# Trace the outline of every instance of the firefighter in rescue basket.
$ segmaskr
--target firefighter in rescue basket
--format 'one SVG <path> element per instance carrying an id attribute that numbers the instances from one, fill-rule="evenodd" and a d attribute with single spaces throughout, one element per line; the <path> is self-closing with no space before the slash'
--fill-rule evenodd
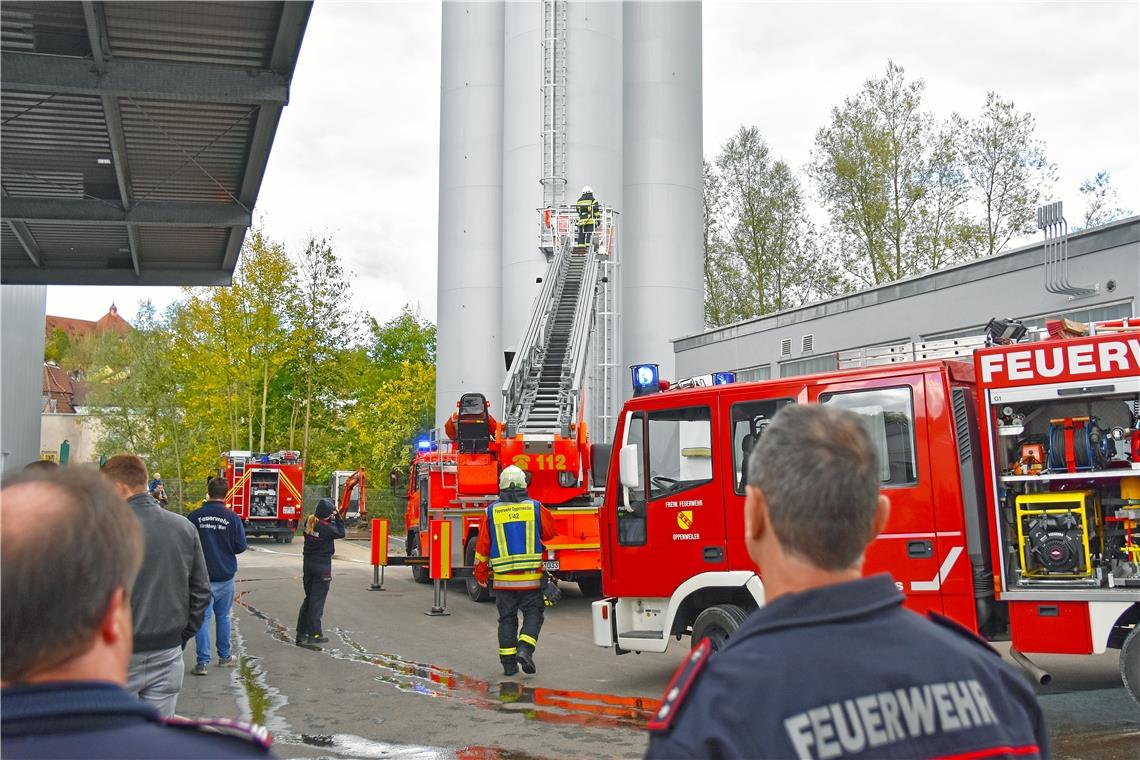
<path id="1" fill-rule="evenodd" d="M 499 619 L 498 626 L 499 655 L 505 676 L 516 675 L 520 666 L 528 675 L 536 672 L 534 657 L 538 636 L 544 621 L 544 601 L 542 591 L 544 542 L 555 537 L 555 522 L 548 509 L 527 495 L 525 473 L 513 464 L 503 470 L 499 478 L 500 499 L 487 507 L 480 521 L 476 549 L 475 579 L 485 587 L 492 573 Z M 518 625 L 519 611 L 524 615 L 521 632 Z"/>

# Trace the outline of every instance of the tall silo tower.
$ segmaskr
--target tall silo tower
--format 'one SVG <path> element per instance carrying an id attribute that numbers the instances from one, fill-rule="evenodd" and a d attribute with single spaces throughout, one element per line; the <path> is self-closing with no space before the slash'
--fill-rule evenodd
<path id="1" fill-rule="evenodd" d="M 623 7 L 624 52 L 623 191 L 622 221 L 623 363 L 660 363 L 662 377 L 674 378 L 674 357 L 671 339 L 701 330 L 703 321 L 703 212 L 702 15 L 700 2 L 626 2 Z"/>
<path id="2" fill-rule="evenodd" d="M 504 6 L 500 3 L 472 2 L 444 2 L 442 16 L 442 38 L 438 255 L 438 304 L 436 420 L 439 424 L 452 412 L 462 392 L 481 392 L 496 406 L 502 378 L 500 315 L 502 299 L 501 221 L 503 170 L 503 65 Z"/>
<path id="3" fill-rule="evenodd" d="M 584 184 L 592 187 L 598 200 L 619 211 L 622 324 L 622 363 L 658 361 L 666 378 L 674 373 L 671 338 L 698 330 L 702 322 L 702 212 L 701 11 L 700 2 L 588 2 L 548 0 L 538 3 L 444 2 L 441 105 L 437 423 L 446 418 L 462 391 L 484 392 L 498 414 L 505 362 L 525 328 L 547 262 L 538 245 L 538 207 L 574 202 Z"/>

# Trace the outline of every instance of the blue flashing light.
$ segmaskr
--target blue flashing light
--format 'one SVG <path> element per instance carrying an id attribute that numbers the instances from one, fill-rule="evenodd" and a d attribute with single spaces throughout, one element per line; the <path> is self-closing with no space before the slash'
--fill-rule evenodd
<path id="1" fill-rule="evenodd" d="M 659 381 L 659 365 L 655 364 L 631 365 L 631 371 L 633 387 L 633 396 L 639 396 L 654 393 L 660 390 Z"/>
<path id="2" fill-rule="evenodd" d="M 713 385 L 731 384 L 736 382 L 736 377 L 734 372 L 716 372 L 713 377 Z"/>
<path id="3" fill-rule="evenodd" d="M 417 450 L 422 452 L 429 451 L 433 448 L 430 440 L 425 438 L 426 439 L 419 439 L 417 442 Z"/>

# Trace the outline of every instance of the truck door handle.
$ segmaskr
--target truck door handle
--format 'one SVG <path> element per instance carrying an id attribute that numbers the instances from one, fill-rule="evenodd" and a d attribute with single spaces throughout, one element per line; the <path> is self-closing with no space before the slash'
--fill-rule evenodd
<path id="1" fill-rule="evenodd" d="M 722 547 L 714 546 L 707 546 L 703 548 L 703 557 L 705 562 L 712 563 L 719 563 L 723 561 L 724 555 L 724 551 Z"/>
<path id="2" fill-rule="evenodd" d="M 933 556 L 933 542 L 929 540 L 917 540 L 915 541 L 908 541 L 907 546 L 907 556 L 910 558 L 928 558 Z"/>

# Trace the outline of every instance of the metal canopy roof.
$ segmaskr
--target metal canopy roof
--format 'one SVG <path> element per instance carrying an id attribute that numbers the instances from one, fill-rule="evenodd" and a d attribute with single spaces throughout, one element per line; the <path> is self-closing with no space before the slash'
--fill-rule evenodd
<path id="1" fill-rule="evenodd" d="M 52 2 L 5 0 L 0 7 L 0 207 L 0 281 L 7 284 L 85 284 L 210 285 L 230 282 L 258 194 L 311 9 L 311 2 Z"/>

